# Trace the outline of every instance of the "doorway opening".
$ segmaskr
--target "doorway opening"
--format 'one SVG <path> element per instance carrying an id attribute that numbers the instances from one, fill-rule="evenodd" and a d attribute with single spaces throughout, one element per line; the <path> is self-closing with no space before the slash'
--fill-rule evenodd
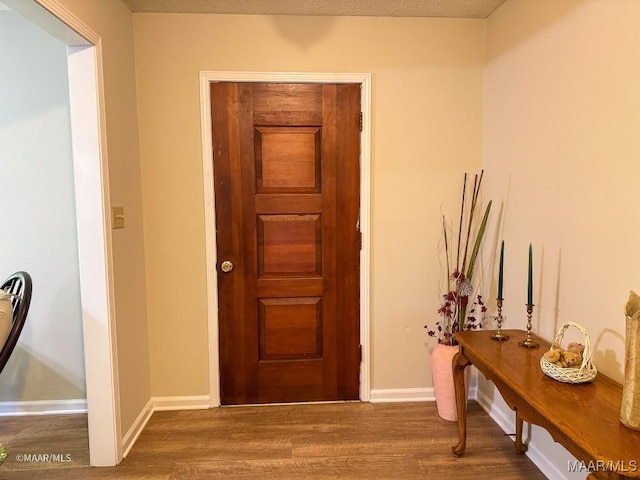
<path id="1" fill-rule="evenodd" d="M 109 206 L 108 173 L 106 151 L 102 70 L 101 38 L 55 0 L 3 0 L 4 4 L 68 46 L 68 69 L 74 179 L 84 352 L 88 423 L 90 465 L 95 466 L 116 465 L 122 458 L 122 447 L 117 372 L 117 359 L 113 318 L 114 306 Z"/>

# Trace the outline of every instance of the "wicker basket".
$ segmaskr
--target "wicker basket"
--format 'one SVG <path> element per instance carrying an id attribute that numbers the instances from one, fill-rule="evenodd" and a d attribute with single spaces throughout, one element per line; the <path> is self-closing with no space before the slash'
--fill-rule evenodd
<path id="1" fill-rule="evenodd" d="M 562 339 L 567 328 L 571 326 L 580 330 L 584 338 L 584 351 L 582 352 L 583 358 L 582 365 L 578 368 L 567 368 L 558 366 L 550 362 L 543 356 L 540 360 L 540 365 L 543 372 L 550 377 L 560 382 L 576 384 L 584 383 L 592 381 L 597 376 L 597 371 L 591 360 L 591 349 L 590 338 L 583 326 L 573 322 L 565 322 L 559 330 L 555 338 L 555 345 L 562 345 Z"/>

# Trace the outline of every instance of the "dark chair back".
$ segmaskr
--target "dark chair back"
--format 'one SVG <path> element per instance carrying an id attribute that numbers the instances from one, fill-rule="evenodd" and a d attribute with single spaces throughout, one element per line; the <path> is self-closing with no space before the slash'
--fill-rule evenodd
<path id="1" fill-rule="evenodd" d="M 0 373 L 3 370 L 16 345 L 26 319 L 30 304 L 32 291 L 32 281 L 31 277 L 27 272 L 19 271 L 7 278 L 0 286 L 3 290 L 14 295 L 11 300 L 13 308 L 13 317 L 11 330 L 4 345 L 0 351 Z"/>

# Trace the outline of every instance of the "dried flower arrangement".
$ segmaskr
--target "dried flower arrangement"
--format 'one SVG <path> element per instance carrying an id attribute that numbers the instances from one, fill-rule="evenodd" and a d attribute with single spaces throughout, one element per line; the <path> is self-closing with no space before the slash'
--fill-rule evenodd
<path id="1" fill-rule="evenodd" d="M 481 295 L 477 294 L 474 301 L 470 303 L 470 299 L 474 298 L 474 287 L 472 283 L 475 265 L 491 208 L 492 201 L 488 202 L 479 224 L 477 215 L 480 191 L 483 175 L 482 170 L 480 175 L 475 175 L 470 201 L 466 197 L 467 183 L 467 176 L 465 172 L 458 230 L 457 243 L 451 248 L 446 220 L 443 214 L 442 223 L 446 269 L 446 292 L 442 295 L 443 301 L 438 311 L 441 320 L 437 321 L 434 330 L 425 325 L 428 336 L 437 338 L 439 343 L 447 345 L 456 345 L 454 334 L 463 330 L 471 330 L 480 328 L 482 315 L 487 311 Z M 466 233 L 462 228 L 466 222 Z"/>

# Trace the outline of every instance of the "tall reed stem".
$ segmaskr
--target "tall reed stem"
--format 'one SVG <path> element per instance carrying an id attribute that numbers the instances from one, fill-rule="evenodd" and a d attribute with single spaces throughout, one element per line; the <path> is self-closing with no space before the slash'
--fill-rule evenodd
<path id="1" fill-rule="evenodd" d="M 467 175 L 465 172 L 464 176 L 464 180 L 462 198 L 459 227 L 457 249 L 456 271 L 460 273 L 460 258 L 462 227 L 464 212 L 465 201 L 467 180 Z"/>

